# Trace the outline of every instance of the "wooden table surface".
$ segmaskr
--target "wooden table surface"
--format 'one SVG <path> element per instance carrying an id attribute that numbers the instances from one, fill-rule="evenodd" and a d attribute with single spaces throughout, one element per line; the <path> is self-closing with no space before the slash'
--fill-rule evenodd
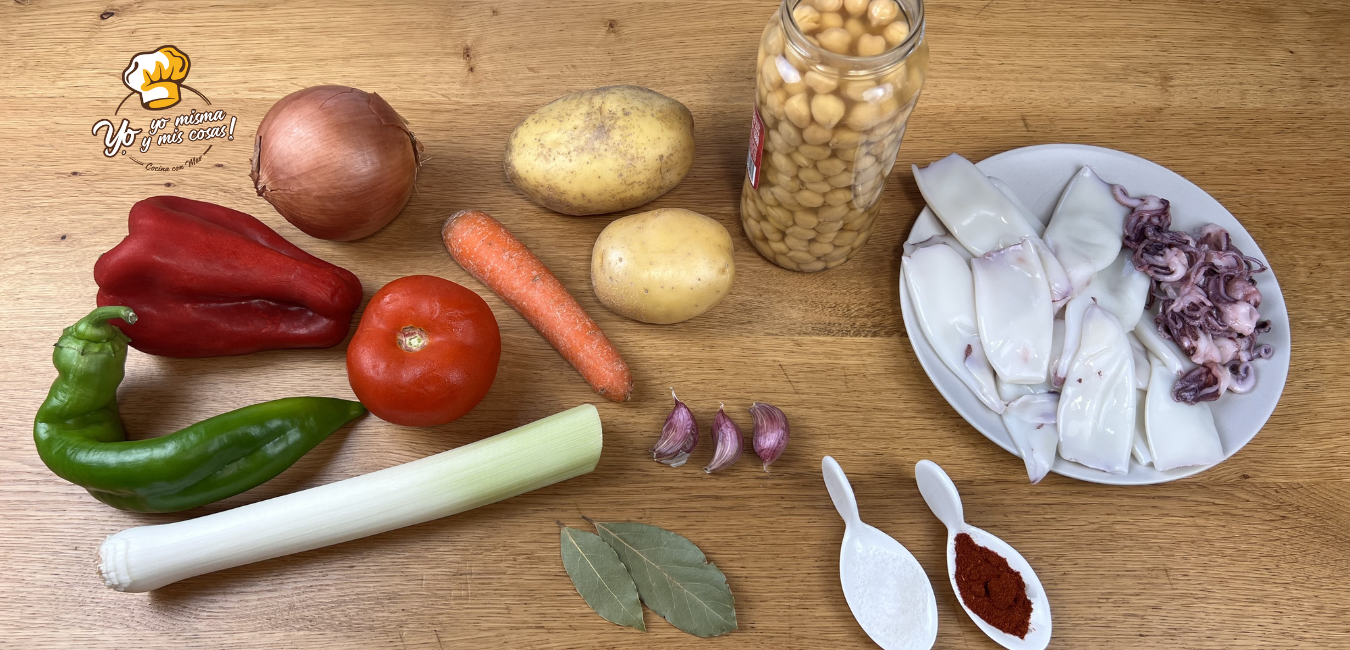
<path id="1" fill-rule="evenodd" d="M 1321 648 L 1350 646 L 1350 471 L 1347 306 L 1350 302 L 1350 65 L 1350 19 L 1339 2 L 939 1 L 929 5 L 930 75 L 889 185 L 876 235 L 856 259 L 832 272 L 803 276 L 771 266 L 756 254 L 738 226 L 737 203 L 748 135 L 756 38 L 776 6 L 770 1 L 351 3 L 14 0 L 0 5 L 0 257 L 0 648 L 436 648 L 873 647 L 849 614 L 835 573 L 842 528 L 820 480 L 820 458 L 831 453 L 850 474 L 866 518 L 910 548 L 933 580 L 939 607 L 938 648 L 994 648 L 959 608 L 942 569 L 944 532 L 914 489 L 913 464 L 926 457 L 944 466 L 963 492 L 968 519 L 1014 544 L 1036 568 L 1054 606 L 1054 648 Z M 1231 210 L 1261 244 L 1282 284 L 1294 330 L 1290 377 L 1279 406 L 1261 434 L 1235 457 L 1197 477 L 1152 487 L 1107 487 L 1058 477 L 1028 486 L 1021 461 L 990 443 L 958 417 L 924 376 L 903 327 L 897 297 L 898 246 L 922 204 L 908 166 L 956 151 L 976 160 L 1011 148 L 1054 141 L 1097 144 L 1145 156 L 1193 180 Z M 369 417 L 340 431 L 276 480 L 220 504 L 180 515 L 136 515 L 113 510 L 48 472 L 35 453 L 30 422 L 54 375 L 49 350 L 60 331 L 94 306 L 93 263 L 125 235 L 127 209 L 138 199 L 168 192 L 253 213 L 302 248 L 357 273 L 368 296 L 385 283 L 408 274 L 437 274 L 482 292 L 501 322 L 504 352 L 495 386 L 478 409 L 452 425 L 404 429 Z M 642 84 L 683 101 L 695 116 L 698 157 L 692 173 L 674 190 L 648 207 L 687 207 L 719 219 L 733 233 L 738 274 L 731 296 L 703 317 L 674 326 L 640 325 L 605 310 L 588 287 L 589 248 L 610 217 L 569 218 L 536 207 L 504 179 L 501 151 L 515 123 L 564 92 L 617 83 Z M 133 525 L 174 521 L 369 472 L 441 451 L 584 402 L 598 402 L 607 437 L 601 464 L 589 475 L 461 515 L 341 545 L 194 578 L 147 595 L 105 590 L 92 568 L 102 538 Z M 268 106 L 289 92 L 325 82 L 377 91 L 410 121 L 430 157 L 408 209 L 386 229 L 356 244 L 321 241 L 303 235 L 255 195 L 248 177 L 252 135 Z M 583 517 L 656 524 L 686 534 L 726 572 L 735 596 L 740 630 L 709 642 L 692 640 L 648 611 L 648 634 L 609 624 L 590 612 L 561 569 L 556 518 L 580 527 Z M 493 213 L 537 251 L 626 354 L 637 380 L 632 403 L 605 404 L 517 314 L 452 263 L 437 236 L 444 218 L 465 207 Z M 131 353 L 120 397 L 124 420 L 137 437 L 160 435 L 227 409 L 294 393 L 350 397 L 342 347 L 185 361 Z M 217 141 L 198 165 L 177 171 L 148 171 L 122 156 L 106 159 L 90 129 L 126 95 L 120 75 L 133 53 L 175 44 L 191 56 L 190 85 L 238 120 L 235 141 Z M 770 476 L 747 457 L 725 474 L 705 476 L 706 444 L 683 469 L 656 465 L 647 453 L 670 406 L 672 385 L 706 424 L 723 400 L 744 428 L 752 399 L 778 404 L 790 415 L 794 438 Z"/>

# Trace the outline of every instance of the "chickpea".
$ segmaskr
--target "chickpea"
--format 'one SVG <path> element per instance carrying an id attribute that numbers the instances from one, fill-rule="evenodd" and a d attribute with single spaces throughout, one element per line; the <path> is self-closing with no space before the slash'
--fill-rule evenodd
<path id="1" fill-rule="evenodd" d="M 829 253 L 833 251 L 834 247 L 832 244 L 815 241 L 810 241 L 808 244 L 808 252 L 818 257 Z"/>
<path id="2" fill-rule="evenodd" d="M 815 121 L 827 129 L 833 128 L 844 116 L 846 109 L 843 100 L 832 94 L 818 94 L 810 101 L 811 114 Z"/>
<path id="3" fill-rule="evenodd" d="M 882 34 L 885 40 L 890 47 L 898 46 L 901 43 L 909 36 L 910 30 L 908 24 L 903 21 L 894 21 L 885 27 Z"/>
<path id="4" fill-rule="evenodd" d="M 845 128 L 840 127 L 835 129 L 828 145 L 835 149 L 852 148 L 857 147 L 862 137 L 858 132 Z"/>
<path id="5" fill-rule="evenodd" d="M 835 13 L 839 12 L 843 5 L 843 0 L 815 0 L 814 5 L 823 13 Z"/>
<path id="6" fill-rule="evenodd" d="M 793 213 L 795 224 L 806 229 L 814 229 L 819 222 L 819 219 L 813 211 L 799 211 Z"/>
<path id="7" fill-rule="evenodd" d="M 857 103 L 852 107 L 847 117 L 846 124 L 851 128 L 858 131 L 862 131 L 868 129 L 876 124 L 881 118 L 879 109 L 877 105 L 866 103 Z"/>
<path id="8" fill-rule="evenodd" d="M 821 221 L 816 228 L 818 233 L 834 233 L 840 230 L 844 226 L 844 222 L 841 220 L 835 220 L 831 221 Z M 838 207 L 843 207 L 847 210 L 846 206 L 837 206 Z M 768 227 L 770 225 L 766 223 L 764 226 Z"/>
<path id="9" fill-rule="evenodd" d="M 777 119 L 783 119 L 785 116 L 785 103 L 788 98 L 787 92 L 780 88 L 773 91 L 769 96 L 766 107 L 768 109 L 771 116 Z"/>
<path id="10" fill-rule="evenodd" d="M 841 246 L 836 243 L 837 248 L 823 257 L 828 266 L 832 264 L 836 266 L 844 261 L 850 250 L 847 246 Z"/>
<path id="11" fill-rule="evenodd" d="M 844 230 L 838 233 L 838 234 L 832 244 L 839 247 L 847 246 L 855 241 L 858 235 L 857 230 Z"/>
<path id="12" fill-rule="evenodd" d="M 831 149 L 821 145 L 804 144 L 798 147 L 797 152 L 809 159 L 817 161 L 824 160 L 831 156 Z"/>
<path id="13" fill-rule="evenodd" d="M 783 79 L 778 69 L 776 59 L 767 59 L 761 67 L 761 78 L 763 82 L 770 90 L 780 87 L 783 83 Z"/>
<path id="14" fill-rule="evenodd" d="M 801 205 L 807 207 L 818 207 L 825 202 L 825 197 L 821 194 L 808 189 L 802 189 L 797 191 L 793 194 L 793 198 Z M 830 190 L 833 192 L 838 190 Z"/>
<path id="15" fill-rule="evenodd" d="M 784 109 L 785 117 L 789 120 L 796 126 L 800 128 L 804 128 L 810 124 L 812 120 L 810 105 L 809 101 L 805 93 L 795 94 L 788 98 L 784 104 Z M 875 113 L 875 106 L 873 110 Z"/>
<path id="16" fill-rule="evenodd" d="M 838 206 L 845 205 L 853 196 L 853 192 L 848 188 L 836 188 L 827 193 L 822 200 L 828 203 L 832 206 Z"/>
<path id="17" fill-rule="evenodd" d="M 848 14 L 855 17 L 863 15 L 868 10 L 869 4 L 869 0 L 844 0 L 843 7 Z"/>
<path id="18" fill-rule="evenodd" d="M 849 33 L 852 38 L 857 38 L 866 32 L 866 27 L 862 21 L 856 18 L 851 18 L 846 20 L 843 27 Z"/>
<path id="19" fill-rule="evenodd" d="M 844 172 L 848 165 L 845 161 L 838 158 L 829 159 L 823 160 L 816 164 L 816 168 L 823 174 L 828 177 Z"/>
<path id="20" fill-rule="evenodd" d="M 833 187 L 847 187 L 852 184 L 852 172 L 842 172 L 842 173 L 828 177 L 826 182 Z"/>
<path id="21" fill-rule="evenodd" d="M 787 257 L 792 260 L 801 264 L 806 264 L 818 261 L 815 257 L 805 250 L 805 245 L 802 250 L 793 250 L 788 253 Z"/>
<path id="22" fill-rule="evenodd" d="M 871 0 L 867 10 L 868 19 L 873 28 L 881 28 L 893 23 L 900 13 L 898 4 L 893 0 Z"/>
<path id="23" fill-rule="evenodd" d="M 793 251 L 803 252 L 804 253 L 808 247 L 807 241 L 796 237 L 791 234 L 785 234 L 783 242 L 790 250 L 788 254 L 790 257 Z"/>
<path id="24" fill-rule="evenodd" d="M 784 121 L 779 123 L 776 129 L 783 141 L 789 145 L 789 148 L 794 148 L 798 146 L 802 143 L 802 138 L 801 131 L 788 121 Z"/>
<path id="25" fill-rule="evenodd" d="M 743 224 L 751 238 L 756 239 L 763 239 L 763 233 L 758 221 L 754 219 L 744 219 Z"/>
<path id="26" fill-rule="evenodd" d="M 822 126 L 818 123 L 814 123 L 803 129 L 801 139 L 807 143 L 814 145 L 823 145 L 830 141 L 833 134 L 830 128 Z"/>
<path id="27" fill-rule="evenodd" d="M 837 27 L 821 32 L 818 39 L 821 47 L 831 52 L 839 54 L 847 54 L 853 39 L 852 35 L 845 29 Z"/>
<path id="28" fill-rule="evenodd" d="M 798 177 L 807 183 L 811 183 L 824 182 L 825 176 L 815 168 L 804 168 L 798 171 Z"/>
<path id="29" fill-rule="evenodd" d="M 849 81 L 843 84 L 843 93 L 849 99 L 856 102 L 863 102 L 867 100 L 864 94 L 877 87 L 874 81 L 867 80 L 859 80 L 855 81 Z"/>
<path id="30" fill-rule="evenodd" d="M 811 88 L 814 92 L 821 94 L 831 93 L 837 88 L 839 82 L 837 77 L 820 72 L 816 70 L 810 70 L 804 76 L 804 80 L 807 86 Z"/>
<path id="31" fill-rule="evenodd" d="M 793 19 L 803 34 L 811 34 L 816 32 L 820 27 L 821 14 L 813 7 L 803 3 L 795 7 L 792 12 Z"/>
<path id="32" fill-rule="evenodd" d="M 869 34 L 864 34 L 858 38 L 856 49 L 858 56 L 875 56 L 884 52 L 887 48 L 886 40 L 881 36 Z"/>
<path id="33" fill-rule="evenodd" d="M 782 30 L 771 27 L 766 30 L 766 33 L 762 41 L 763 50 L 770 56 L 776 56 L 783 53 L 784 38 Z"/>
<path id="34" fill-rule="evenodd" d="M 839 13 L 830 12 L 821 14 L 820 24 L 822 29 L 826 29 L 840 27 L 843 25 L 844 19 Z"/>
<path id="35" fill-rule="evenodd" d="M 843 217 L 848 211 L 847 206 L 821 206 L 816 213 L 820 223 L 817 227 L 817 231 L 824 231 L 827 223 L 832 222 L 841 223 Z"/>

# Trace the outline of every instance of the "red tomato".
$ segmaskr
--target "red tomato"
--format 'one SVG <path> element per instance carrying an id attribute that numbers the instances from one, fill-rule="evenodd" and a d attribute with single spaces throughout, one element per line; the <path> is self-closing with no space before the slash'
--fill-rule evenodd
<path id="1" fill-rule="evenodd" d="M 412 426 L 433 426 L 450 422 L 466 414 L 485 397 L 495 378 L 501 351 L 499 329 L 491 309 L 477 293 L 440 277 L 420 275 L 400 278 L 382 287 L 370 300 L 347 350 L 347 366 L 350 384 L 358 399 L 375 415 L 391 423 Z"/>

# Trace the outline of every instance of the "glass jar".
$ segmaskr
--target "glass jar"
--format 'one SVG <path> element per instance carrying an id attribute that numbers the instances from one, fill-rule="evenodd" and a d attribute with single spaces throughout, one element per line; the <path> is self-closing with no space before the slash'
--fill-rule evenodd
<path id="1" fill-rule="evenodd" d="M 907 121 L 917 101 L 928 63 L 922 0 L 784 0 L 762 34 L 757 59 L 756 92 L 749 156 L 741 203 L 742 224 L 749 239 L 764 257 L 789 270 L 813 272 L 835 267 L 849 260 L 870 238 L 887 178 L 895 162 Z"/>

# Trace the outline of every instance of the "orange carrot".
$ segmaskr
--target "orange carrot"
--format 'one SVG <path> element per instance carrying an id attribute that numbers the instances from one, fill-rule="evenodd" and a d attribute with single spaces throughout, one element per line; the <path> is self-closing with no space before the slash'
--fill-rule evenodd
<path id="1" fill-rule="evenodd" d="M 561 283 L 537 257 L 499 222 L 481 211 L 460 211 L 448 219 L 442 230 L 443 242 L 456 262 L 520 313 L 583 377 L 603 397 L 616 402 L 627 401 L 633 387 L 631 373 L 616 349 Z"/>

